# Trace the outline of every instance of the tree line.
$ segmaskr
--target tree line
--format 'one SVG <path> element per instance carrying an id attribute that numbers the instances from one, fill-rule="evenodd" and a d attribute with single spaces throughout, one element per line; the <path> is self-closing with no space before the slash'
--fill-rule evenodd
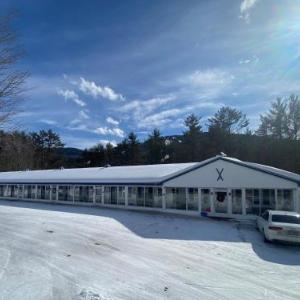
<path id="1" fill-rule="evenodd" d="M 194 114 L 187 116 L 184 122 L 185 129 L 181 134 L 170 136 L 162 136 L 159 129 L 155 128 L 144 141 L 140 141 L 135 133 L 131 132 L 116 147 L 109 143 L 105 145 L 99 144 L 80 152 L 74 157 L 68 154 L 68 148 L 64 148 L 64 144 L 59 135 L 51 130 L 42 130 L 38 132 L 27 133 L 20 131 L 6 132 L 0 131 L 0 171 L 15 170 L 84 167 L 94 167 L 110 165 L 130 165 L 175 163 L 201 161 L 222 152 L 226 154 L 243 160 L 272 165 L 276 167 L 300 173 L 300 100 L 296 95 L 292 95 L 286 99 L 279 98 L 272 102 L 268 111 L 260 117 L 260 122 L 257 131 L 250 131 L 249 126 L 249 120 L 247 115 L 235 108 L 227 106 L 221 107 L 207 122 L 206 130 L 203 129 L 201 117 Z"/>
<path id="2" fill-rule="evenodd" d="M 207 122 L 205 131 L 201 125 L 201 117 L 194 114 L 187 116 L 184 122 L 186 130 L 179 135 L 169 136 L 162 136 L 159 129 L 154 129 L 145 141 L 140 142 L 134 132 L 129 133 L 127 137 L 114 148 L 110 143 L 105 146 L 98 144 L 90 149 L 86 149 L 83 154 L 85 162 L 90 166 L 96 166 L 108 164 L 113 165 L 124 165 L 170 163 L 191 162 L 203 160 L 223 152 L 230 156 L 236 157 L 240 159 L 269 165 L 300 173 L 300 100 L 298 96 L 292 95 L 287 98 L 279 98 L 272 102 L 268 111 L 260 116 L 260 123 L 256 132 L 249 129 L 250 122 L 246 114 L 235 108 L 227 106 L 221 107 Z"/>

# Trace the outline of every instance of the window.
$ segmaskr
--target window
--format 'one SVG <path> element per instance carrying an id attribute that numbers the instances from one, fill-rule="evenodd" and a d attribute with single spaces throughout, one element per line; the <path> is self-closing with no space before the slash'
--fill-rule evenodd
<path id="1" fill-rule="evenodd" d="M 260 205 L 260 194 L 258 189 L 246 189 L 246 214 L 249 214 L 260 215 L 261 206 Z"/>
<path id="2" fill-rule="evenodd" d="M 105 186 L 104 189 L 104 203 L 107 204 L 111 204 L 111 203 L 110 187 L 109 186 Z"/>
<path id="3" fill-rule="evenodd" d="M 3 185 L 0 185 L 0 197 L 4 197 L 5 195 L 5 187 L 7 186 Z"/>
<path id="4" fill-rule="evenodd" d="M 137 206 L 145 206 L 145 188 L 143 187 L 138 187 L 137 190 Z"/>
<path id="5" fill-rule="evenodd" d="M 58 191 L 58 200 L 61 201 L 73 201 L 73 187 L 69 186 L 59 186 Z"/>
<path id="6" fill-rule="evenodd" d="M 188 190 L 187 197 L 188 195 L 187 202 L 187 209 L 193 211 L 197 211 L 198 209 L 198 189 L 196 188 L 188 188 L 187 192 Z"/>
<path id="7" fill-rule="evenodd" d="M 201 189 L 201 211 L 204 212 L 209 212 L 211 210 L 210 203 L 210 190 L 208 189 Z"/>
<path id="8" fill-rule="evenodd" d="M 118 200 L 118 195 L 117 191 L 118 193 L 117 187 L 112 187 L 110 188 L 111 198 L 111 202 L 110 204 L 116 205 Z"/>
<path id="9" fill-rule="evenodd" d="M 50 189 L 51 196 L 51 200 L 56 201 L 57 199 L 57 187 L 58 186 L 55 185 L 51 186 L 51 191 Z"/>
<path id="10" fill-rule="evenodd" d="M 154 205 L 154 191 L 153 187 L 146 187 L 145 190 L 145 206 L 148 207 L 153 207 Z"/>
<path id="11" fill-rule="evenodd" d="M 171 209 L 186 210 L 186 197 L 185 188 L 167 188 L 166 191 L 166 207 L 167 209 Z"/>
<path id="12" fill-rule="evenodd" d="M 235 214 L 242 214 L 242 190 L 240 189 L 233 189 L 232 192 L 232 213 Z"/>
<path id="13" fill-rule="evenodd" d="M 89 203 L 93 202 L 93 193 L 94 191 L 93 186 L 75 186 L 74 197 L 75 202 L 80 202 Z"/>
<path id="14" fill-rule="evenodd" d="M 97 203 L 101 203 L 102 201 L 102 186 L 95 186 L 95 202 Z"/>
<path id="15" fill-rule="evenodd" d="M 293 224 L 297 224 L 300 225 L 300 216 L 298 215 L 272 215 L 272 222 L 285 223 Z"/>
<path id="16" fill-rule="evenodd" d="M 280 210 L 289 211 L 293 211 L 294 209 L 293 190 L 283 189 L 285 190 L 280 189 L 282 190 L 277 190 L 277 209 Z"/>
<path id="17" fill-rule="evenodd" d="M 137 204 L 137 187 L 128 187 L 128 205 L 132 206 L 136 206 Z"/>
<path id="18" fill-rule="evenodd" d="M 158 208 L 162 208 L 162 188 L 158 188 L 157 187 L 153 188 L 154 190 L 154 204 L 153 206 Z"/>
<path id="19" fill-rule="evenodd" d="M 118 195 L 117 204 L 120 205 L 125 205 L 125 187 L 123 186 L 119 186 L 118 189 Z"/>
<path id="20" fill-rule="evenodd" d="M 265 210 L 270 209 L 276 209 L 275 196 L 275 190 L 271 189 L 263 189 L 262 192 L 262 197 L 260 213 L 264 213 Z"/>

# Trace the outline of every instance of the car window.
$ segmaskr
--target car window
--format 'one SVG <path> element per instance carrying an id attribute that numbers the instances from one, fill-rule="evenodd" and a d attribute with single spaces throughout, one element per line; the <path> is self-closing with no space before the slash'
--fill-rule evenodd
<path id="1" fill-rule="evenodd" d="M 300 216 L 286 215 L 272 215 L 272 222 L 284 223 L 295 224 L 299 224 L 300 226 Z"/>
<path id="2" fill-rule="evenodd" d="M 262 214 L 262 218 L 266 220 L 267 222 L 269 218 L 269 213 L 270 212 L 266 211 Z"/>

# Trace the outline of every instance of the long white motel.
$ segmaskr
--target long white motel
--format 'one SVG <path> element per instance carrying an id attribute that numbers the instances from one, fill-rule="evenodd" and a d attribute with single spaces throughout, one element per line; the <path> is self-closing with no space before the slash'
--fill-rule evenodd
<path id="1" fill-rule="evenodd" d="M 0 198 L 8 199 L 70 204 L 90 205 L 97 206 L 179 213 L 192 215 L 237 218 L 251 218 L 256 215 L 260 215 L 267 209 L 294 211 L 300 212 L 300 175 L 261 164 L 246 162 L 223 155 L 219 155 L 201 162 L 131 166 L 116 166 L 89 168 L 24 171 L 8 172 L 0 172 Z"/>

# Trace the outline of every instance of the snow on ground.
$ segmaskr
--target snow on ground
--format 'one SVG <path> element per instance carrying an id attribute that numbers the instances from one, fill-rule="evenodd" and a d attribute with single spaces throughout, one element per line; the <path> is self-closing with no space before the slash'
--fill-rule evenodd
<path id="1" fill-rule="evenodd" d="M 119 210 L 8 201 L 1 200 L 0 205 L 0 299 L 73 299 L 77 300 L 124 299 L 285 299 L 299 299 L 300 291 L 300 248 L 293 246 L 265 244 L 257 231 L 250 224 L 218 220 L 202 219 Z"/>

